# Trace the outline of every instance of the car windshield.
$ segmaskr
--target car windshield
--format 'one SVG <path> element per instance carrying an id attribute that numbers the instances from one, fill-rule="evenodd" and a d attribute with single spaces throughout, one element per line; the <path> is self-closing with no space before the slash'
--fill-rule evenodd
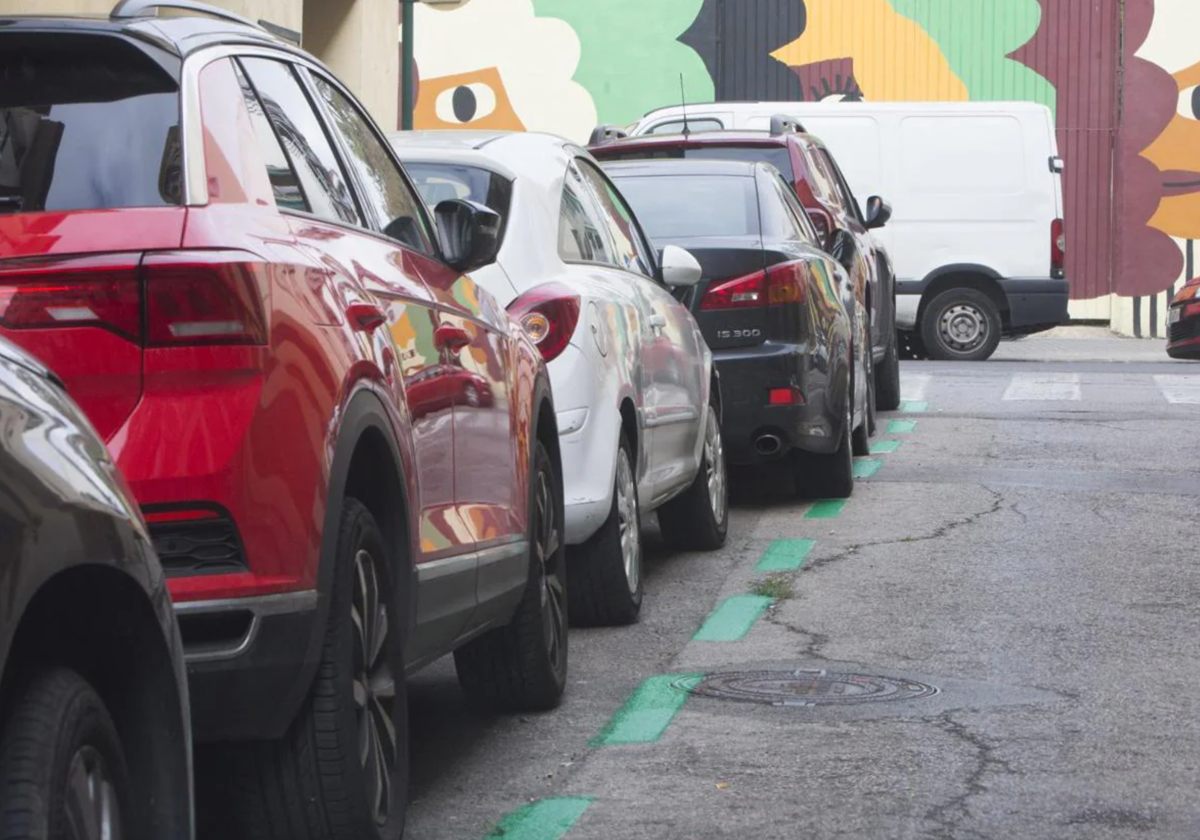
<path id="1" fill-rule="evenodd" d="M 58 35 L 0 35 L 0 213 L 79 210 L 175 205 L 182 202 L 182 171 L 179 132 L 178 85 L 171 75 L 135 46 L 112 36 Z"/>
<path id="2" fill-rule="evenodd" d="M 596 155 L 603 160 L 674 159 L 712 160 L 727 160 L 768 163 L 774 166 L 790 181 L 794 180 L 794 171 L 791 163 L 790 150 L 785 146 L 745 145 L 716 146 L 711 145 L 667 147 L 651 146 L 621 150 L 615 148 L 611 150 L 601 149 Z"/>
<path id="3" fill-rule="evenodd" d="M 758 235 L 760 228 L 755 181 L 752 177 L 719 175 L 708 176 L 682 175 L 623 176 L 618 174 L 614 178 L 623 194 L 632 206 L 647 235 L 656 240 L 696 237 Z"/>

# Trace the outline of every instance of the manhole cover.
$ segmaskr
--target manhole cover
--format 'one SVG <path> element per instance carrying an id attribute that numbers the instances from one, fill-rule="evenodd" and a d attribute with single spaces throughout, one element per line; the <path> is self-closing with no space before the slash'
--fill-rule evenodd
<path id="1" fill-rule="evenodd" d="M 872 675 L 833 672 L 822 670 L 796 670 L 792 671 L 760 671 L 719 673 L 677 680 L 673 687 L 692 694 L 711 698 L 785 706 L 846 705 L 921 698 L 937 694 L 938 688 L 915 681 Z"/>

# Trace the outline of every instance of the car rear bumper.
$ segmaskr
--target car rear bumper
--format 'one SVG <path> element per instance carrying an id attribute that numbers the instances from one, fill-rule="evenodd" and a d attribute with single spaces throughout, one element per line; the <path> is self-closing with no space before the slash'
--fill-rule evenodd
<path id="1" fill-rule="evenodd" d="M 794 448 L 821 453 L 829 453 L 836 449 L 837 444 L 828 406 L 828 373 L 815 368 L 805 346 L 767 343 L 756 347 L 714 351 L 714 361 L 720 376 L 722 392 L 722 436 L 727 461 L 731 464 L 752 465 L 776 460 Z M 769 405 L 770 389 L 797 387 L 805 401 L 799 405 Z M 771 452 L 772 441 L 763 438 L 769 434 L 778 438 L 778 448 Z"/>
<path id="2" fill-rule="evenodd" d="M 1067 279 L 1011 279 L 1001 279 L 999 283 L 1008 301 L 1009 314 L 1005 330 L 1018 333 L 1037 331 L 1068 322 L 1069 286 Z"/>
<path id="3" fill-rule="evenodd" d="M 283 594 L 209 601 L 195 601 L 176 604 L 188 672 L 194 737 L 198 742 L 253 739 L 273 739 L 283 737 L 307 691 L 307 659 L 315 653 L 311 643 L 318 628 L 318 592 L 310 590 Z"/>
<path id="4" fill-rule="evenodd" d="M 1178 322 L 1168 325 L 1168 343 L 1167 352 L 1170 357 L 1174 358 L 1191 360 L 1200 359 L 1200 316 L 1182 317 Z"/>

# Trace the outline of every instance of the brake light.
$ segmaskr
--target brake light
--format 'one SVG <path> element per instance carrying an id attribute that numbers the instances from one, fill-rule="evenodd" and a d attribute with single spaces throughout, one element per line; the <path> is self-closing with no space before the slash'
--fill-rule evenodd
<path id="1" fill-rule="evenodd" d="M 1059 218 L 1053 220 L 1051 226 L 1051 272 L 1053 277 L 1060 278 L 1065 275 L 1065 254 L 1066 246 L 1064 220 Z"/>
<path id="2" fill-rule="evenodd" d="M 265 345 L 268 339 L 266 310 L 269 282 L 264 264 L 246 260 L 249 255 L 239 252 L 198 251 L 148 255 L 144 263 L 146 282 L 146 344 L 154 346 L 203 345 Z"/>
<path id="3" fill-rule="evenodd" d="M 800 303 L 804 301 L 805 264 L 802 260 L 775 265 L 766 270 L 728 280 L 710 287 L 703 296 L 700 307 L 702 311 L 725 310 Z"/>
<path id="4" fill-rule="evenodd" d="M 763 305 L 766 273 L 762 271 L 725 281 L 708 289 L 703 296 L 700 307 L 702 311 L 754 308 Z"/>
<path id="5" fill-rule="evenodd" d="M 139 254 L 116 254 L 29 263 L 24 262 L 13 268 L 0 269 L 0 324 L 12 330 L 76 327 L 94 327 L 107 330 L 135 342 L 141 341 L 140 295 L 137 267 Z"/>
<path id="6" fill-rule="evenodd" d="M 805 402 L 802 392 L 796 387 L 788 387 L 784 388 L 773 388 L 768 391 L 768 405 L 803 405 Z"/>
<path id="7" fill-rule="evenodd" d="M 580 311 L 580 297 L 559 284 L 550 283 L 535 288 L 517 298 L 509 305 L 508 310 L 518 321 L 536 346 L 546 362 L 551 361 L 562 353 L 568 345 L 578 323 Z"/>

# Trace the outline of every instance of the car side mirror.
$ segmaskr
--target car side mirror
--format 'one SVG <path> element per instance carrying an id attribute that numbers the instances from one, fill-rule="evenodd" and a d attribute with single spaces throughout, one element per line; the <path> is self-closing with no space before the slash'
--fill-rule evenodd
<path id="1" fill-rule="evenodd" d="M 434 213 L 444 258 L 449 265 L 457 270 L 466 272 L 496 261 L 500 244 L 501 215 L 479 202 L 462 199 L 447 199 L 437 204 Z"/>
<path id="2" fill-rule="evenodd" d="M 662 282 L 667 286 L 672 288 L 689 287 L 696 285 L 701 278 L 702 272 L 701 266 L 694 256 L 685 249 L 672 245 L 667 245 L 663 249 L 660 260 L 660 274 Z"/>
<path id="3" fill-rule="evenodd" d="M 868 199 L 865 226 L 869 229 L 881 228 L 889 221 L 892 215 L 892 209 L 890 204 L 885 200 L 878 196 L 873 196 Z"/>

